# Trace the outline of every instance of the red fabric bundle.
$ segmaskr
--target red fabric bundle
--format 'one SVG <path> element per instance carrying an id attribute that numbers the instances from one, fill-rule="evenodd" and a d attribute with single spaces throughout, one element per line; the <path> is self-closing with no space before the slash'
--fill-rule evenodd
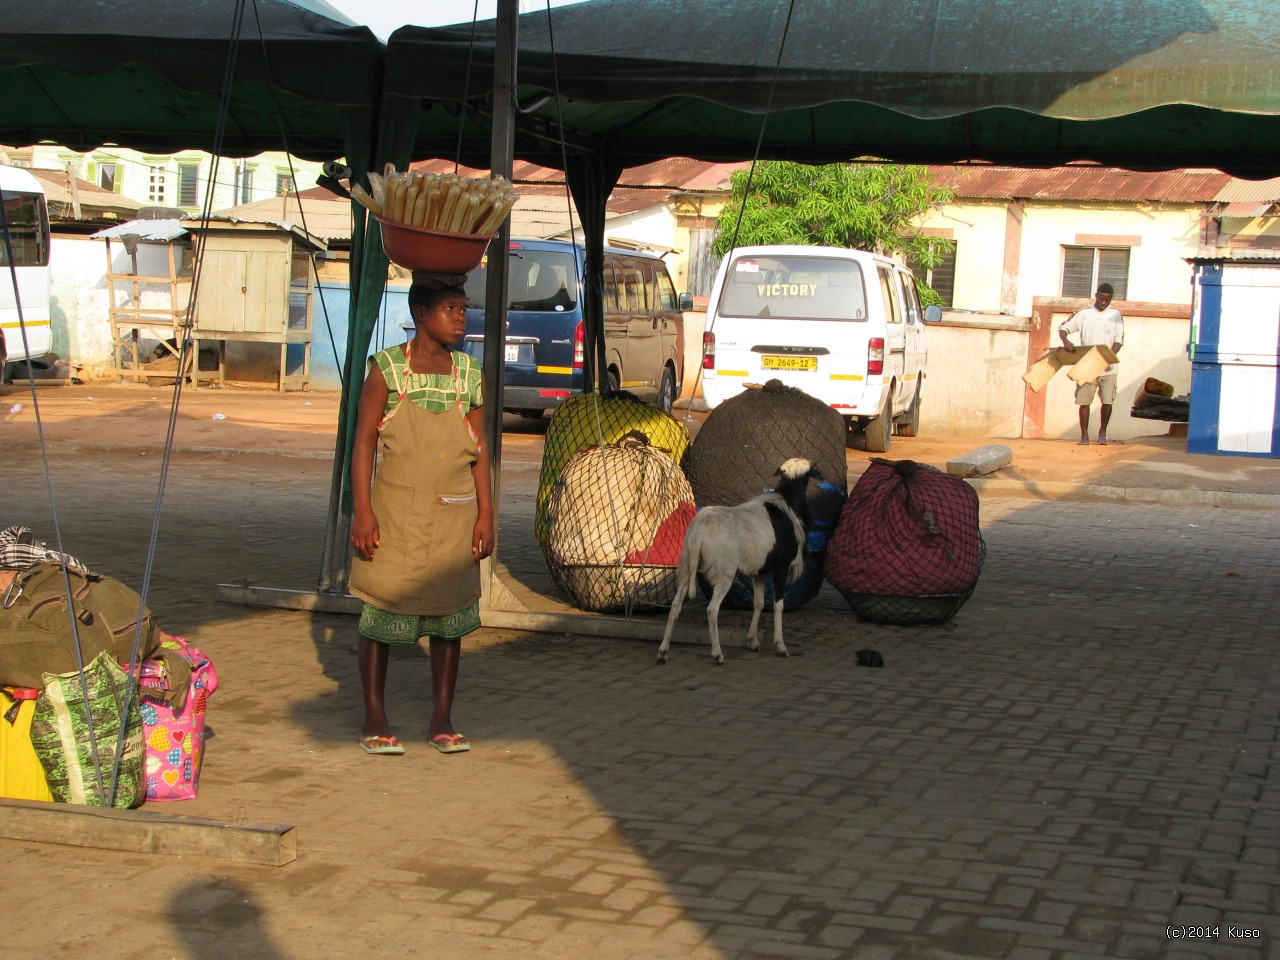
<path id="1" fill-rule="evenodd" d="M 696 505 L 683 500 L 677 507 L 658 527 L 653 544 L 647 552 L 643 550 L 632 550 L 625 558 L 626 564 L 646 564 L 650 566 L 677 566 L 687 530 L 696 512 Z"/>
<path id="2" fill-rule="evenodd" d="M 918 597 L 967 593 L 975 587 L 982 566 L 984 546 L 979 527 L 979 501 L 976 493 L 967 482 L 915 461 L 892 461 L 875 458 L 853 488 L 841 512 L 826 554 L 826 578 L 843 593 L 883 596 Z"/>

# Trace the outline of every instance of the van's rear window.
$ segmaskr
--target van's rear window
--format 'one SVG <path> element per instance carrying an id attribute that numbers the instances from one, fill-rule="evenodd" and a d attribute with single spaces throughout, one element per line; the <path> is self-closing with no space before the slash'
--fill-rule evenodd
<path id="1" fill-rule="evenodd" d="M 576 260 L 569 252 L 533 250 L 525 248 L 509 251 L 509 295 L 508 310 L 548 311 L 559 312 L 572 310 L 580 299 Z M 488 257 L 483 264 L 468 275 L 465 286 L 468 299 L 468 307 L 481 308 L 485 307 Z"/>
<path id="2" fill-rule="evenodd" d="M 865 320 L 867 316 L 865 286 L 860 265 L 855 261 L 820 257 L 786 256 L 775 257 L 754 255 L 737 258 L 729 265 L 717 312 L 723 316 L 795 319 Z"/>

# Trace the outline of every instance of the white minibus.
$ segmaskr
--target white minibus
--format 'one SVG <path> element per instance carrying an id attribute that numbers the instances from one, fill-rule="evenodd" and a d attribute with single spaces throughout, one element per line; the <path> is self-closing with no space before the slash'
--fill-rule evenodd
<path id="1" fill-rule="evenodd" d="M 894 429 L 900 436 L 915 436 L 919 428 L 922 387 L 927 360 L 924 323 L 940 320 L 940 308 L 922 311 L 911 271 L 890 257 L 864 251 L 804 245 L 735 247 L 722 262 L 710 297 L 704 339 L 702 393 L 707 405 L 713 408 L 752 385 L 774 378 L 816 397 L 865 430 L 867 451 L 887 452 Z"/>
<path id="2" fill-rule="evenodd" d="M 45 198 L 41 183 L 28 170 L 0 164 L 0 198 L 4 207 L 0 211 L 0 359 L 6 363 L 24 361 L 45 356 L 52 348 L 50 313 L 50 231 Z"/>

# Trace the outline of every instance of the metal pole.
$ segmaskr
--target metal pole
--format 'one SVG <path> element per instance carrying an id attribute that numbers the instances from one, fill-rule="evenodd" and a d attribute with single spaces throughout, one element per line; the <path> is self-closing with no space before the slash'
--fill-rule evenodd
<path id="1" fill-rule="evenodd" d="M 486 287 L 486 303 L 483 366 L 483 390 L 488 413 L 486 428 L 492 475 L 494 524 L 497 529 L 500 499 L 501 454 L 505 365 L 505 335 L 508 294 L 510 217 L 500 225 L 497 237 L 490 243 Z M 513 170 L 515 112 L 514 105 L 517 63 L 518 0 L 499 0 L 497 7 L 497 27 L 495 49 L 490 166 L 492 175 L 511 179 Z M 486 584 L 492 581 L 492 559 L 487 565 Z"/>

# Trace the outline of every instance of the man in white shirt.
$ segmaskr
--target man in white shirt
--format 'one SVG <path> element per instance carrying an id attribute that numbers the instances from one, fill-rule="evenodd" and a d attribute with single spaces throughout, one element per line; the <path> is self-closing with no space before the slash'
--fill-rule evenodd
<path id="1" fill-rule="evenodd" d="M 1060 326 L 1059 331 L 1064 347 L 1073 348 L 1068 334 L 1079 333 L 1081 346 L 1107 345 L 1116 355 L 1120 351 L 1124 337 L 1123 317 L 1120 311 L 1110 306 L 1115 291 L 1109 283 L 1101 283 L 1095 293 L 1095 304 L 1078 312 Z M 1118 364 L 1112 363 L 1094 381 L 1078 384 L 1074 398 L 1079 406 L 1080 445 L 1089 444 L 1088 433 L 1091 405 L 1095 395 L 1101 398 L 1100 428 L 1097 442 L 1105 446 L 1108 442 L 1106 433 L 1115 400 Z"/>

